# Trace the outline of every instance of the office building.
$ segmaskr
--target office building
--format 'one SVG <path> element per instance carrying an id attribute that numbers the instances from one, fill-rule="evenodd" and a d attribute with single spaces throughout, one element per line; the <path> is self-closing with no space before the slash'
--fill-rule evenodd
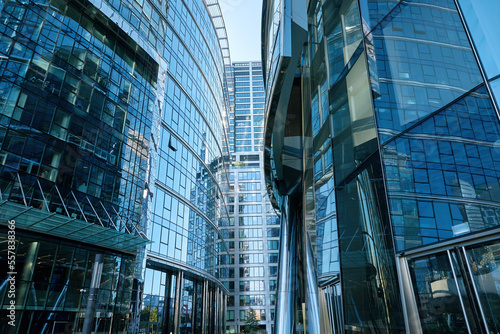
<path id="1" fill-rule="evenodd" d="M 273 203 L 281 212 L 281 239 L 276 320 L 276 333 L 356 333 L 497 333 L 500 329 L 500 175 L 499 68 L 498 3 L 493 1 L 449 0 L 417 1 L 298 0 L 268 1 L 263 5 L 263 63 L 266 91 L 266 105 L 264 166 L 266 181 Z"/>
<path id="2" fill-rule="evenodd" d="M 220 282 L 219 255 L 226 251 L 217 225 L 229 220 L 221 192 L 227 185 L 224 151 L 228 101 L 225 66 L 231 65 L 223 21 L 217 0 L 173 1 L 58 0 L 20 1 L 0 1 L 0 240 L 1 264 L 0 291 L 1 314 L 0 333 L 218 333 L 224 329 L 226 289 Z M 9 226 L 15 230 L 15 250 L 10 254 L 7 233 Z M 14 327 L 5 322 L 13 303 L 15 316 Z M 16 279 L 12 285 L 7 268 Z M 8 260 L 12 254 L 15 261 L 12 266 Z"/>
<path id="3" fill-rule="evenodd" d="M 264 179 L 262 173 L 262 163 L 264 108 L 265 98 L 261 62 L 234 62 L 232 66 L 232 75 L 234 79 L 233 102 L 230 114 L 230 122 L 229 139 L 233 162 L 229 172 L 230 185 L 226 198 L 230 219 L 229 226 L 222 228 L 222 233 L 229 246 L 230 257 L 227 263 L 231 265 L 228 277 L 222 280 L 230 291 L 227 306 L 227 318 L 226 333 L 238 333 L 244 330 L 252 308 L 262 333 L 272 333 L 275 303 L 275 293 L 277 280 L 277 264 L 279 228 L 279 222 L 266 194 Z"/>

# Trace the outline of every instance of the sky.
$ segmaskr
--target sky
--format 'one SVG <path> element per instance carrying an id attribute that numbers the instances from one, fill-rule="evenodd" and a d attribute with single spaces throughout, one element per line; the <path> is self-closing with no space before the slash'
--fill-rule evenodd
<path id="1" fill-rule="evenodd" d="M 260 43 L 261 33 L 261 16 L 262 0 L 219 0 L 220 5 L 222 10 L 228 36 L 232 62 L 243 61 L 261 61 L 261 55 Z"/>

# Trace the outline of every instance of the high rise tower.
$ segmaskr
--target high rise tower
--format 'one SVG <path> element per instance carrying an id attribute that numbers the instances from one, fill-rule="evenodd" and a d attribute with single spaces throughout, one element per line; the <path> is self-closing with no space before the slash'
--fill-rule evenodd
<path id="1" fill-rule="evenodd" d="M 230 257 L 227 262 L 233 265 L 228 278 L 223 280 L 231 293 L 228 302 L 227 328 L 229 333 L 239 332 L 245 329 L 245 324 L 253 308 L 262 331 L 271 334 L 273 330 L 274 310 L 276 301 L 275 294 L 277 280 L 277 255 L 279 243 L 279 222 L 267 196 L 262 170 L 262 162 L 264 110 L 265 98 L 261 62 L 235 62 L 232 67 L 234 80 L 234 103 L 230 116 L 230 139 L 233 165 L 230 169 L 230 187 L 226 197 L 230 216 L 230 225 L 221 230 L 229 245 Z"/>

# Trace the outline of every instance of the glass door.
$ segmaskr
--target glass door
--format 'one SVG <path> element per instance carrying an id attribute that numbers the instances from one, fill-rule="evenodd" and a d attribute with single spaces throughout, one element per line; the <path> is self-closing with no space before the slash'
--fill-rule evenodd
<path id="1" fill-rule="evenodd" d="M 479 306 L 482 313 L 483 320 L 489 333 L 500 333 L 500 244 L 497 243 L 478 247 L 462 249 L 465 253 L 468 268 L 471 274 L 473 286 L 479 302 Z"/>
<path id="2" fill-rule="evenodd" d="M 500 333 L 500 242 L 477 246 L 458 247 L 429 255 L 412 257 L 408 259 L 408 266 L 422 331 L 429 334 L 454 333 L 473 333 L 496 334 Z"/>

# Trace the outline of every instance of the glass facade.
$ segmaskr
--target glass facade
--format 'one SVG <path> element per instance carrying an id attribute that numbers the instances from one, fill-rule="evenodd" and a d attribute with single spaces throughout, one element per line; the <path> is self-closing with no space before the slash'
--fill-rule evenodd
<path id="1" fill-rule="evenodd" d="M 2 320 L 0 327 L 2 333 L 65 333 L 82 332 L 85 311 L 89 303 L 89 293 L 96 254 L 102 253 L 102 249 L 78 245 L 45 236 L 34 236 L 18 231 L 16 238 L 17 247 L 15 253 L 17 272 L 14 299 L 9 294 L 11 285 L 3 283 L 0 287 L 0 298 L 2 302 Z M 126 333 L 131 319 L 130 309 L 134 307 L 137 294 L 137 286 L 134 281 L 135 256 L 105 252 L 103 258 L 101 279 L 97 296 L 95 326 L 95 332 L 108 332 L 111 327 L 115 332 Z M 7 231 L 2 229 L 1 240 L 1 266 L 8 269 L 8 242 Z M 16 327 L 7 324 L 7 308 L 11 305 L 11 300 L 15 300 L 16 310 L 15 319 Z"/>
<path id="2" fill-rule="evenodd" d="M 232 247 L 229 256 L 224 262 L 231 265 L 232 276 L 224 278 L 223 282 L 230 291 L 230 299 L 227 306 L 227 320 L 226 333 L 239 333 L 245 330 L 245 321 L 253 309 L 262 333 L 273 333 L 274 309 L 275 307 L 271 301 L 275 296 L 277 277 L 277 266 L 279 227 L 277 217 L 264 191 L 265 185 L 262 170 L 262 163 L 264 108 L 264 88 L 262 74 L 262 66 L 260 62 L 234 62 L 232 66 L 235 85 L 231 95 L 235 98 L 230 113 L 230 150 L 233 162 L 229 176 L 230 181 L 229 190 L 226 195 L 230 218 L 228 226 L 221 227 L 224 237 Z"/>
<path id="3" fill-rule="evenodd" d="M 228 254 L 219 227 L 229 221 L 223 194 L 228 186 L 226 166 L 228 111 L 229 98 L 226 66 L 231 64 L 221 11 L 217 0 L 183 1 L 46 0 L 31 2 L 0 0 L 0 187 L 2 228 L 9 226 L 7 221 L 16 220 L 17 271 L 23 273 L 17 281 L 16 323 L 20 325 L 14 327 L 1 323 L 0 332 L 11 333 L 93 332 L 98 333 L 215 333 L 224 330 L 227 290 L 220 280 L 227 271 L 220 261 L 220 254 Z M 2 319 L 10 302 L 6 293 L 8 274 L 2 274 L 0 296 L 3 301 Z M 6 236 L 1 242 L 7 246 Z"/>
<path id="4" fill-rule="evenodd" d="M 287 87 L 273 76 L 273 68 L 267 68 L 267 93 L 265 138 L 271 137 L 265 148 L 271 153 L 264 158 L 270 167 L 264 175 L 282 215 L 289 215 L 292 195 L 278 186 L 296 175 L 279 175 L 289 161 L 276 156 L 287 151 L 286 137 L 275 123 L 284 106 L 288 117 L 302 117 L 302 142 L 301 151 L 302 179 L 301 200 L 304 204 L 300 220 L 305 226 L 306 238 L 296 242 L 306 248 L 313 247 L 315 270 L 296 282 L 307 286 L 311 280 L 321 289 L 317 301 L 312 297 L 306 301 L 309 308 L 318 307 L 318 317 L 312 312 L 308 312 L 309 331 L 319 333 L 384 332 L 389 333 L 496 332 L 499 325 L 495 312 L 500 305 L 497 251 L 500 240 L 498 147 L 500 124 L 497 106 L 498 66 L 496 23 L 493 13 L 497 4 L 461 0 L 413 1 L 308 1 L 307 45 L 299 51 L 300 62 L 285 65 L 280 74 L 292 69 L 300 74 L 300 89 L 290 91 L 289 100 L 302 98 L 301 111 L 281 105 L 283 98 L 273 87 Z M 273 15 L 269 3 L 265 8 L 263 22 Z M 272 62 L 271 53 L 263 46 L 264 61 Z M 298 2 L 288 1 L 283 6 L 296 6 Z M 277 136 L 285 137 L 281 148 Z M 281 63 L 288 59 L 283 51 Z M 291 331 L 300 332 L 298 324 Z M 271 43 L 270 34 L 264 45 Z"/>

